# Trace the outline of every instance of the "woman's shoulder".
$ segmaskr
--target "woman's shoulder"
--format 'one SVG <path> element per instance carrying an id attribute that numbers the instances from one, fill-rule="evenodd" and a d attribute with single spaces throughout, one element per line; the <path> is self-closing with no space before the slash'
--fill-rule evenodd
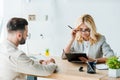
<path id="1" fill-rule="evenodd" d="M 105 36 L 103 35 L 101 35 L 100 39 L 102 40 L 106 40 Z"/>
<path id="2" fill-rule="evenodd" d="M 98 42 L 102 42 L 106 40 L 105 36 L 100 34 L 99 34 L 97 38 L 98 38 Z"/>

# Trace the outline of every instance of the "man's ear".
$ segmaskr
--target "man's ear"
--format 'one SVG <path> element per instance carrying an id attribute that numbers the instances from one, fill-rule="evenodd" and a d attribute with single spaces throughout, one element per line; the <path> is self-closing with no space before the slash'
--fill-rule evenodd
<path id="1" fill-rule="evenodd" d="M 22 34 L 19 32 L 17 32 L 16 36 L 19 41 L 21 40 Z"/>

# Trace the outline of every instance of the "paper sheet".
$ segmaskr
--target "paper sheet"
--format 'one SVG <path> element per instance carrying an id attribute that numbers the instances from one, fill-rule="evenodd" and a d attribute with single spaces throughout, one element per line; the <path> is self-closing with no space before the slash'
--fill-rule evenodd
<path id="1" fill-rule="evenodd" d="M 107 70 L 108 68 L 109 67 L 105 64 L 96 64 L 96 69 L 103 70 Z"/>

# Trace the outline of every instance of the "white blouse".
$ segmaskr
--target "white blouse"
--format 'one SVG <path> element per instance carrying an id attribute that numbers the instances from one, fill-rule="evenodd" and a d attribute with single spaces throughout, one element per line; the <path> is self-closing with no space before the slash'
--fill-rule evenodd
<path id="1" fill-rule="evenodd" d="M 88 41 L 83 41 L 83 52 L 87 54 L 88 56 L 88 52 L 90 47 L 90 42 Z"/>

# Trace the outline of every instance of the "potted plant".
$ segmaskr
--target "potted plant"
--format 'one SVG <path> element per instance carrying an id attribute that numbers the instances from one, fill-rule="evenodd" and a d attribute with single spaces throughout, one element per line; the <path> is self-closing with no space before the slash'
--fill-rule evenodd
<path id="1" fill-rule="evenodd" d="M 108 76 L 111 77 L 120 77 L 120 58 L 115 56 L 108 58 L 106 62 L 107 65 L 109 69 L 108 72 Z"/>

